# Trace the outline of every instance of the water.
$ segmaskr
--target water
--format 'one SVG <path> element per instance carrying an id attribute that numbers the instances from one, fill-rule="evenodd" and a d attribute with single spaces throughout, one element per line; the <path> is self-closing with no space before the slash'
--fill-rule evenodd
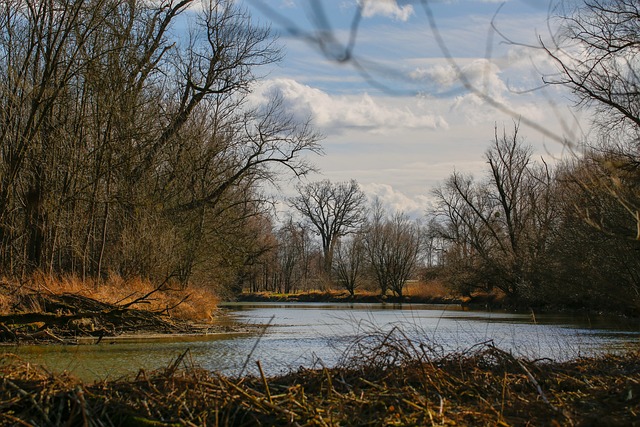
<path id="1" fill-rule="evenodd" d="M 268 376 L 284 373 L 302 366 L 333 366 L 343 360 L 346 354 L 356 351 L 355 342 L 366 342 L 365 336 L 383 336 L 393 330 L 394 337 L 406 338 L 415 343 L 422 343 L 436 355 L 454 351 L 463 351 L 481 343 L 490 342 L 517 355 L 533 358 L 549 358 L 557 360 L 640 347 L 640 327 L 638 323 L 624 323 L 617 319 L 578 316 L 465 310 L 458 306 L 372 304 L 254 303 L 240 303 L 224 305 L 228 322 L 256 325 L 256 334 L 232 334 L 203 337 L 174 337 L 126 342 L 105 340 L 97 345 L 62 346 L 58 345 L 12 347 L 8 349 L 24 359 L 53 371 L 70 371 L 86 380 L 111 379 L 134 375 L 143 367 L 148 370 L 165 367 L 188 349 L 186 360 L 204 368 L 233 376 L 256 372 L 256 361 L 260 361 Z"/>

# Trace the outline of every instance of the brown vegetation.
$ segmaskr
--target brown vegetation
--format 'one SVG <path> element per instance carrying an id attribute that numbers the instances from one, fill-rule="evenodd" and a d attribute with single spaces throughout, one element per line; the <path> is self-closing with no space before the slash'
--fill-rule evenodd
<path id="1" fill-rule="evenodd" d="M 67 342 L 68 339 L 80 336 L 93 336 L 98 337 L 118 335 L 124 333 L 161 332 L 168 333 L 195 331 L 194 321 L 200 324 L 211 323 L 218 299 L 207 289 L 198 287 L 173 289 L 169 283 L 154 285 L 148 281 L 137 279 L 124 280 L 116 275 L 106 282 L 94 281 L 84 282 L 74 277 L 53 278 L 45 275 L 32 275 L 29 280 L 21 282 L 3 280 L 0 287 L 0 341 L 14 342 L 27 340 Z"/>
<path id="2" fill-rule="evenodd" d="M 588 358 L 562 363 L 519 359 L 491 345 L 484 345 L 472 351 L 432 359 L 422 346 L 412 347 L 386 336 L 383 344 L 360 358 L 352 359 L 333 369 L 303 369 L 285 376 L 270 378 L 264 376 L 236 379 L 225 377 L 194 367 L 187 362 L 187 352 L 166 369 L 151 373 L 142 370 L 132 379 L 85 384 L 67 375 L 53 375 L 5 354 L 1 368 L 0 403 L 3 409 L 0 418 L 0 425 L 165 425 L 286 425 L 309 426 L 350 425 L 624 425 L 638 425 L 640 410 L 640 366 L 637 353 Z"/>
<path id="3" fill-rule="evenodd" d="M 346 290 L 311 290 L 294 293 L 258 292 L 244 293 L 236 296 L 236 300 L 256 302 L 262 301 L 287 302 L 316 302 L 339 303 L 348 302 L 377 303 L 381 302 L 430 303 L 458 304 L 468 302 L 470 298 L 463 298 L 454 293 L 439 281 L 411 281 L 407 283 L 402 297 L 388 295 L 384 297 L 380 295 L 379 290 L 371 290 L 363 289 L 359 290 L 352 295 Z"/>

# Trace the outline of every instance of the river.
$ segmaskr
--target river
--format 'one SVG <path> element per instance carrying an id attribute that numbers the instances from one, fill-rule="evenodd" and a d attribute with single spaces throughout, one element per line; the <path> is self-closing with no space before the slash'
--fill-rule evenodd
<path id="1" fill-rule="evenodd" d="M 65 346 L 61 345 L 20 346 L 5 349 L 32 363 L 42 365 L 52 371 L 69 371 L 86 380 L 113 379 L 135 374 L 142 368 L 150 370 L 167 366 L 180 355 L 188 351 L 184 360 L 191 364 L 232 376 L 256 372 L 256 361 L 260 361 L 267 375 L 284 373 L 302 366 L 333 366 L 379 342 L 381 338 L 390 334 L 394 340 L 408 340 L 434 356 L 456 351 L 465 351 L 481 343 L 490 343 L 520 356 L 561 360 L 607 352 L 615 352 L 640 348 L 640 327 L 638 322 L 625 322 L 617 318 L 579 316 L 566 314 L 545 314 L 471 310 L 456 306 L 426 305 L 287 303 L 237 303 L 223 305 L 224 321 L 232 325 L 252 324 L 257 332 L 250 334 L 227 334 L 202 337 L 168 337 L 150 340 L 104 340 L 98 345 Z"/>

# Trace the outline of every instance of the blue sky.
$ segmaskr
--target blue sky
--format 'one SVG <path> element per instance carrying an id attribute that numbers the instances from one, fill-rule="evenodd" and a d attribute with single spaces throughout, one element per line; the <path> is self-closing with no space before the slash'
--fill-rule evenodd
<path id="1" fill-rule="evenodd" d="M 485 167 L 483 156 L 492 139 L 495 125 L 512 128 L 514 120 L 521 119 L 521 134 L 547 162 L 560 158 L 568 149 L 557 140 L 565 138 L 575 142 L 580 136 L 578 125 L 584 121 L 581 112 L 573 111 L 570 95 L 560 87 L 541 88 L 542 75 L 553 71 L 549 58 L 537 47 L 539 38 L 549 42 L 554 30 L 548 18 L 552 5 L 545 0 L 514 0 L 503 2 L 484 0 L 413 1 L 371 0 L 360 4 L 362 12 L 352 50 L 352 60 L 339 62 L 352 36 L 352 23 L 359 6 L 356 0 L 315 1 L 309 0 L 243 0 L 254 17 L 279 32 L 286 58 L 271 68 L 256 88 L 254 103 L 266 102 L 269 93 L 277 92 L 284 98 L 286 107 L 301 119 L 311 116 L 317 129 L 325 135 L 323 145 L 326 155 L 312 159 L 322 172 L 308 179 L 357 180 L 368 195 L 379 197 L 392 208 L 418 216 L 428 207 L 431 189 L 455 170 L 480 176 Z M 427 13 L 432 13 L 437 30 L 430 24 Z M 460 74 L 467 83 L 467 87 L 461 83 Z M 325 50 L 320 48 L 319 41 L 325 44 Z"/>

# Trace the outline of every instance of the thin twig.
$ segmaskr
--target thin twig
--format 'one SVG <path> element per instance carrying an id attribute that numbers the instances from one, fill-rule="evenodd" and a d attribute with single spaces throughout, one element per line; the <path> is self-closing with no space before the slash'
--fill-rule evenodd
<path id="1" fill-rule="evenodd" d="M 267 380 L 262 367 L 260 360 L 257 360 L 256 362 L 264 385 L 267 396 L 270 403 L 273 403 L 272 398 Z"/>

